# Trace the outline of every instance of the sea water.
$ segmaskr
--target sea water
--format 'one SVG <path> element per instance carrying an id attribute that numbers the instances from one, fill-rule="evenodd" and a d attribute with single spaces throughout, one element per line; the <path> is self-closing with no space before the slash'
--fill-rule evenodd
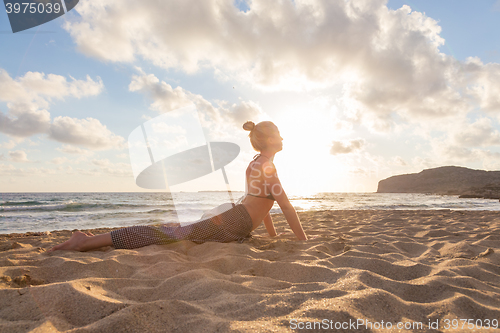
<path id="1" fill-rule="evenodd" d="M 182 210 L 184 216 L 193 221 L 200 218 L 199 210 L 206 211 L 227 201 L 227 192 L 214 192 L 178 193 L 174 203 L 169 193 L 161 192 L 136 193 L 0 193 L 0 233 L 19 233 L 31 231 L 46 231 L 68 229 L 85 229 L 103 227 L 119 227 L 135 225 L 170 223 L 175 221 L 176 211 Z M 461 199 L 456 196 L 417 194 L 345 193 L 319 193 L 314 195 L 302 196 L 290 196 L 291 204 L 299 211 L 336 210 L 408 210 L 412 209 L 427 210 L 445 209 L 458 210 L 500 210 L 499 200 L 477 199 Z M 279 205 L 275 203 L 271 213 L 281 213 Z M 242 197 L 243 192 L 233 192 L 234 198 Z"/>

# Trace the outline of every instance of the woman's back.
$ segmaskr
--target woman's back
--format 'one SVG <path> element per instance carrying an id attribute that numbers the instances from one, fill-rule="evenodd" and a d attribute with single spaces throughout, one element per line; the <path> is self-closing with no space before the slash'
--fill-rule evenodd
<path id="1" fill-rule="evenodd" d="M 270 177 L 270 172 L 272 171 L 276 172 L 273 164 L 266 157 L 259 154 L 254 157 L 253 161 L 251 161 L 246 171 L 246 183 L 245 196 L 241 202 L 247 209 L 252 218 L 254 225 L 254 229 L 258 226 L 274 205 L 274 198 L 271 198 L 272 193 L 272 189 L 268 181 L 267 183 L 265 179 Z"/>
<path id="2" fill-rule="evenodd" d="M 272 187 L 268 180 L 272 177 L 276 175 L 276 170 L 274 164 L 265 156 L 258 154 L 254 158 L 250 163 L 246 171 L 246 184 L 245 195 L 249 195 L 254 197 L 266 199 L 274 201 L 275 199 L 272 192 Z"/>

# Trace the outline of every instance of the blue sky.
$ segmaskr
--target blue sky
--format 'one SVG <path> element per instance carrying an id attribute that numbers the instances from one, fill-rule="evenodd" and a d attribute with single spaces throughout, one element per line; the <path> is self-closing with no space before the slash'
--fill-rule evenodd
<path id="1" fill-rule="evenodd" d="M 468 57 L 477 57 L 481 58 L 483 62 L 498 62 L 500 58 L 500 40 L 496 31 L 499 25 L 498 20 L 500 13 L 500 6 L 498 1 L 485 1 L 477 2 L 460 0 L 456 1 L 445 0 L 443 1 L 404 1 L 396 0 L 387 2 L 389 7 L 395 9 L 400 7 L 404 4 L 409 5 L 414 10 L 423 12 L 427 15 L 437 20 L 442 29 L 441 35 L 446 41 L 445 45 L 439 49 L 443 52 L 453 56 L 460 60 L 464 61 Z"/>
<path id="2" fill-rule="evenodd" d="M 82 1 L 70 13 L 43 25 L 13 35 L 5 11 L 0 15 L 0 192 L 101 191 L 145 191 L 135 184 L 127 142 L 129 134 L 140 125 L 179 107 L 195 104 L 208 140 L 234 142 L 241 147 L 241 154 L 226 167 L 231 186 L 234 190 L 244 190 L 244 169 L 254 154 L 242 125 L 244 121 L 274 120 L 284 137 L 284 149 L 276 157 L 275 162 L 285 189 L 291 194 L 350 191 L 375 192 L 378 181 L 395 174 L 417 172 L 425 168 L 453 165 L 490 170 L 500 170 L 500 36 L 500 1 L 335 1 L 308 0 L 296 1 L 142 1 Z M 180 185 L 176 190 L 225 190 L 221 172 Z"/>

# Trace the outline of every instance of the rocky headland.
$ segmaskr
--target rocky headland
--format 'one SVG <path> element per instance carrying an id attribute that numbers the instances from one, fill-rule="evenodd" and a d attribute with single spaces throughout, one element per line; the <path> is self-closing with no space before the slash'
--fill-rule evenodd
<path id="1" fill-rule="evenodd" d="M 463 167 L 451 166 L 445 166 L 424 170 L 418 173 L 393 176 L 383 180 L 379 181 L 377 193 L 425 193 L 449 195 L 458 195 L 465 198 L 477 198 L 500 199 L 500 171 L 492 171 L 476 170 Z"/>

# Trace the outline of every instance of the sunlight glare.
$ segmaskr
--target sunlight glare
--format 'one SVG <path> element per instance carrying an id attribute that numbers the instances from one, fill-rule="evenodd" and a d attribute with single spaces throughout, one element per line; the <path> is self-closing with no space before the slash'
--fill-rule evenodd
<path id="1" fill-rule="evenodd" d="M 340 164 L 336 158 L 330 154 L 330 145 L 335 135 L 330 112 L 322 110 L 310 110 L 312 105 L 297 105 L 292 107 L 287 107 L 287 112 L 280 117 L 275 119 L 283 139 L 283 150 L 275 156 L 275 161 L 279 175 L 286 192 L 292 195 L 307 196 L 324 191 L 339 191 L 345 189 L 345 179 L 347 175 L 347 171 L 344 165 Z"/>

